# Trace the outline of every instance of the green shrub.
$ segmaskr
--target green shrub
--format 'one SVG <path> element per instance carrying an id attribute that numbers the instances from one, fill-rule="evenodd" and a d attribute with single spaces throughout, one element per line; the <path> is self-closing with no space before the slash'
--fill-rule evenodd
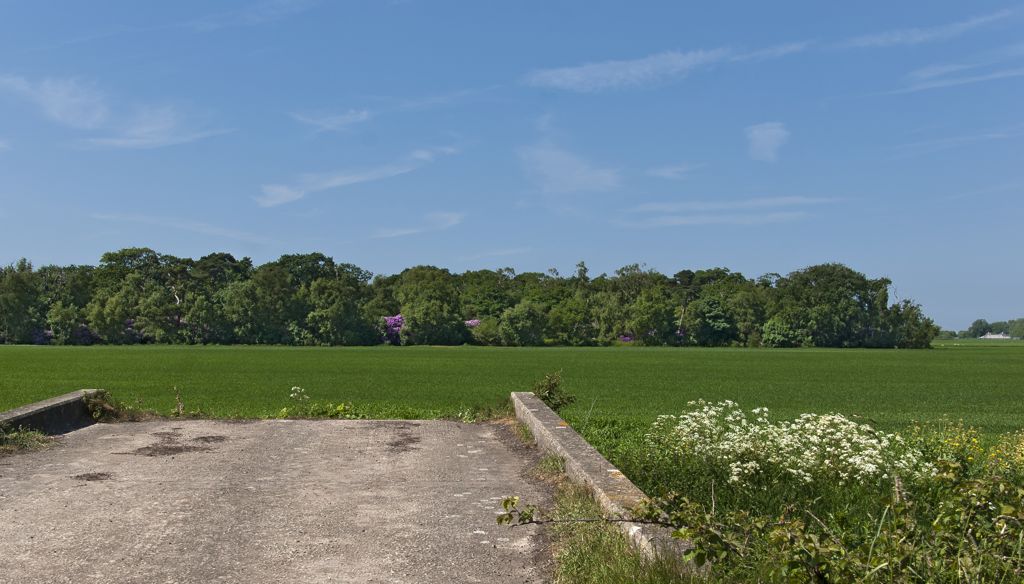
<path id="1" fill-rule="evenodd" d="M 497 346 L 502 344 L 499 320 L 494 317 L 483 317 L 477 326 L 469 330 L 473 341 L 477 344 L 488 346 Z"/>
<path id="2" fill-rule="evenodd" d="M 548 373 L 540 380 L 535 383 L 532 389 L 533 393 L 554 411 L 559 412 L 565 407 L 570 405 L 576 401 L 576 397 L 563 389 L 562 384 L 561 372 Z"/>
<path id="3" fill-rule="evenodd" d="M 403 306 L 402 311 L 404 322 L 400 332 L 401 344 L 406 345 L 455 345 L 462 344 L 466 337 L 466 328 L 463 320 L 460 315 L 447 304 L 436 300 L 422 300 Z"/>
<path id="4" fill-rule="evenodd" d="M 808 332 L 799 326 L 796 320 L 785 313 L 771 317 L 763 326 L 761 340 L 762 346 L 779 348 L 809 346 L 812 342 Z"/>
<path id="5" fill-rule="evenodd" d="M 976 431 L 959 424 L 913 430 L 907 437 L 886 433 L 837 415 L 804 415 L 790 421 L 770 421 L 764 409 L 747 415 L 730 402 L 711 404 L 698 402 L 680 416 L 661 417 L 647 435 L 643 482 L 660 486 L 642 518 L 674 525 L 677 535 L 695 544 L 688 558 L 698 564 L 712 563 L 713 580 L 776 582 L 1020 582 L 1024 573 L 1024 434 L 1010 435 L 987 447 Z"/>
<path id="6" fill-rule="evenodd" d="M 499 330 L 503 344 L 511 346 L 535 346 L 542 345 L 544 340 L 544 331 L 547 319 L 543 306 L 533 302 L 525 301 L 507 309 L 502 313 Z"/>

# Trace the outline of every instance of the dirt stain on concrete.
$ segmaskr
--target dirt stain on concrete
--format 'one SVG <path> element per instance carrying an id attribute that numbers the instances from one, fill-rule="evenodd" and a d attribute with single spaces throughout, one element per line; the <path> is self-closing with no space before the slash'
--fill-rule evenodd
<path id="1" fill-rule="evenodd" d="M 90 482 L 111 480 L 112 476 L 111 473 L 103 472 L 92 472 L 76 475 L 70 478 L 77 480 Z"/>
<path id="2" fill-rule="evenodd" d="M 161 440 L 157 443 L 149 446 L 138 448 L 129 454 L 152 457 L 165 456 L 172 456 L 185 453 L 210 451 L 213 449 L 205 445 L 187 444 L 181 442 L 181 433 L 175 429 L 169 432 L 155 432 L 151 434 Z M 201 441 L 205 443 L 216 442 L 227 440 L 222 436 L 203 436 L 206 440 Z"/>
<path id="3" fill-rule="evenodd" d="M 403 434 L 388 443 L 388 451 L 394 453 L 402 453 L 417 450 L 413 445 L 420 443 L 421 439 L 418 437 L 406 434 Z"/>

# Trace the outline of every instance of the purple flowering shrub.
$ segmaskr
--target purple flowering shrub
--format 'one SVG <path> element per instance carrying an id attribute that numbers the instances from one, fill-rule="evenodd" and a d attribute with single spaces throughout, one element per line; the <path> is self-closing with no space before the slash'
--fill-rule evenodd
<path id="1" fill-rule="evenodd" d="M 400 333 L 404 324 L 404 319 L 401 313 L 393 316 L 388 316 L 382 317 L 383 329 L 383 341 L 388 344 L 397 345 L 401 345 Z"/>

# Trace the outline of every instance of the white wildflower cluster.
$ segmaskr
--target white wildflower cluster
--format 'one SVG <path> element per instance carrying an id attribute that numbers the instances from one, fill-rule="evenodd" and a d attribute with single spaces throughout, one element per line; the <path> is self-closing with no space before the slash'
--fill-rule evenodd
<path id="1" fill-rule="evenodd" d="M 295 386 L 291 388 L 290 399 L 296 402 L 302 402 L 308 400 L 309 398 L 305 390 L 301 387 Z"/>
<path id="2" fill-rule="evenodd" d="M 806 483 L 822 481 L 847 484 L 899 477 L 907 479 L 931 473 L 931 466 L 923 460 L 920 452 L 908 446 L 900 436 L 878 431 L 866 424 L 859 424 L 839 414 L 804 414 L 792 421 L 770 422 L 767 408 L 758 408 L 746 413 L 733 401 L 725 401 L 712 404 L 701 400 L 687 404 L 693 409 L 679 416 L 660 416 L 646 439 L 651 447 L 669 451 L 677 457 L 691 457 L 729 469 L 730 483 L 741 483 L 757 476 L 787 475 Z"/>

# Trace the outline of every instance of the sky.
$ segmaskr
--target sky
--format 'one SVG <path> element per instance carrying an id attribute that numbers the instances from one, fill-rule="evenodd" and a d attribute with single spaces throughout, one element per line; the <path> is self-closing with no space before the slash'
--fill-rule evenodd
<path id="1" fill-rule="evenodd" d="M 963 329 L 974 319 L 1002 320 L 1024 316 L 1024 245 L 1024 5 L 987 2 L 549 2 L 255 0 L 154 2 L 0 1 L 0 265 L 25 257 L 37 264 L 95 264 L 103 252 L 137 245 L 188 258 L 223 250 L 262 263 L 286 253 L 320 252 L 384 275 L 421 263 L 463 270 L 509 266 L 519 271 L 571 270 L 582 259 L 594 275 L 636 262 L 670 275 L 680 270 L 724 266 L 753 277 L 834 261 L 894 282 L 894 298 L 914 298 L 944 328 Z"/>

